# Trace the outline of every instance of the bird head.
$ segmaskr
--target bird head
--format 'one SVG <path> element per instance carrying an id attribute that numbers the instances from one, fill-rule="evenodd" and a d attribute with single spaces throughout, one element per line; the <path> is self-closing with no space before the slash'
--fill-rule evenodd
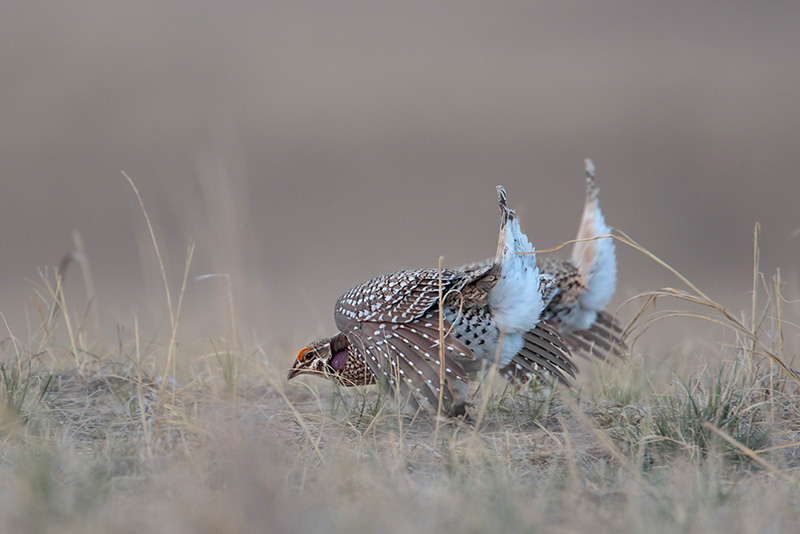
<path id="1" fill-rule="evenodd" d="M 291 379 L 301 374 L 311 374 L 321 376 L 331 376 L 340 373 L 343 369 L 348 357 L 347 344 L 346 338 L 340 334 L 330 338 L 326 338 L 315 341 L 300 350 L 293 365 L 286 378 Z"/>

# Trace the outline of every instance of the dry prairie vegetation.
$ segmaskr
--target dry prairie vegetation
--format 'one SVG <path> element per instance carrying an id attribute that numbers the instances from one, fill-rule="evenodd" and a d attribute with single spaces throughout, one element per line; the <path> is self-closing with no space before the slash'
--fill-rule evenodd
<path id="1" fill-rule="evenodd" d="M 549 531 L 554 532 L 792 532 L 799 523 L 800 391 L 790 365 L 797 352 L 797 303 L 786 298 L 779 274 L 771 281 L 759 274 L 756 260 L 753 308 L 737 316 L 720 306 L 675 272 L 684 290 L 665 289 L 640 296 L 622 307 L 622 315 L 634 316 L 628 331 L 633 346 L 627 362 L 581 362 L 582 374 L 573 388 L 517 387 L 491 376 L 481 382 L 473 402 L 477 421 L 469 423 L 404 411 L 371 390 L 342 390 L 319 379 L 286 384 L 285 373 L 293 354 L 263 345 L 242 343 L 236 334 L 201 340 L 182 339 L 180 310 L 185 283 L 165 280 L 169 325 L 159 333 L 139 332 L 138 323 L 119 330 L 112 345 L 91 328 L 91 312 L 72 312 L 58 277 L 44 275 L 36 290 L 40 325 L 26 340 L 9 331 L 0 341 L 0 530 L 7 532 L 413 532 Z M 684 322 L 708 321 L 714 340 L 710 347 L 698 341 L 641 351 L 650 326 L 664 319 L 661 325 L 679 337 Z M 622 233 L 617 238 L 645 252 Z"/>

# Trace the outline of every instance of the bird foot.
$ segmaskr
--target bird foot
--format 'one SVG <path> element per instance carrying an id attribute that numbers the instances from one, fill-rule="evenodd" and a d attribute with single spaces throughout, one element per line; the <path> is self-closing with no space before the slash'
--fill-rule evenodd
<path id="1" fill-rule="evenodd" d="M 473 421 L 471 417 L 468 412 L 468 408 L 469 404 L 466 402 L 459 402 L 453 406 L 450 412 L 450 417 L 461 419 L 466 422 L 471 422 Z"/>

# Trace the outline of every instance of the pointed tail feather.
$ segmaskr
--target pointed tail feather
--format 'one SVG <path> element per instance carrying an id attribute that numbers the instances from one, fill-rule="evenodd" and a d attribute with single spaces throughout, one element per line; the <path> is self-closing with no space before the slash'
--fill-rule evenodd
<path id="1" fill-rule="evenodd" d="M 497 186 L 498 201 L 500 213 L 500 228 L 497 249 L 494 261 L 495 265 L 501 265 L 503 261 L 507 240 L 508 226 L 510 221 L 514 219 L 516 215 L 514 211 L 508 208 L 507 203 L 507 194 L 503 186 Z"/>
<path id="2" fill-rule="evenodd" d="M 497 281 L 490 291 L 488 297 L 493 316 L 502 332 L 514 334 L 520 334 L 533 328 L 537 323 L 544 308 L 540 287 L 539 271 L 535 261 L 534 248 L 521 229 L 515 212 L 507 207 L 507 198 L 505 190 L 499 185 L 498 192 L 501 221 L 497 251 L 493 268 L 497 274 Z"/>
<path id="3" fill-rule="evenodd" d="M 599 194 L 599 190 L 595 182 L 596 169 L 591 159 L 587 158 L 585 159 L 586 181 L 586 195 L 587 203 L 598 200 Z"/>
<path id="4" fill-rule="evenodd" d="M 586 200 L 578 233 L 578 239 L 573 248 L 571 260 L 585 280 L 587 290 L 580 298 L 581 306 L 587 309 L 597 311 L 603 310 L 610 300 L 615 290 L 617 274 L 617 268 L 614 243 L 611 238 L 597 238 L 611 233 L 611 228 L 606 224 L 599 206 L 599 191 L 595 183 L 595 168 L 591 161 L 587 159 L 586 164 L 587 185 L 586 194 Z"/>

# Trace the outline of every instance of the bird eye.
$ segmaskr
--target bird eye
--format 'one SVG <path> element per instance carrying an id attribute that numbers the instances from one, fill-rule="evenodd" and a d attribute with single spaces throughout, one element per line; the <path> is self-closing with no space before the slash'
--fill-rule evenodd
<path id="1" fill-rule="evenodd" d="M 311 358 L 313 349 L 310 347 L 306 347 L 299 352 L 297 356 L 297 361 L 302 362 L 306 361 Z"/>

